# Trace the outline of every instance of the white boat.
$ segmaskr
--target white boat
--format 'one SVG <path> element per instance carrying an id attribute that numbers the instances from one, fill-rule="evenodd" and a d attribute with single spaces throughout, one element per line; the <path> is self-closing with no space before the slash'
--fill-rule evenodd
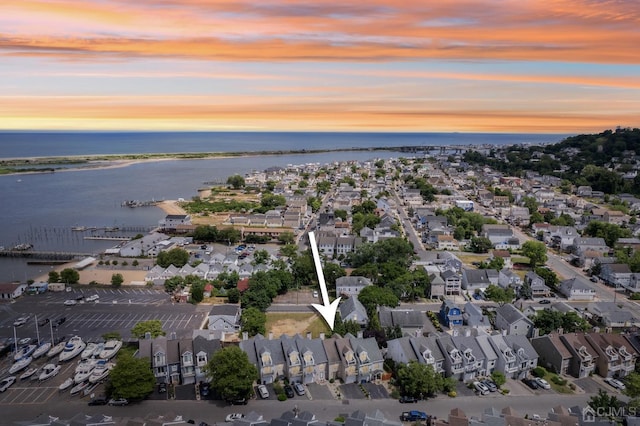
<path id="1" fill-rule="evenodd" d="M 14 355 L 14 360 L 17 361 L 24 358 L 28 357 L 34 353 L 38 346 L 34 344 L 30 345 L 27 345 L 20 347 Z"/>
<path id="2" fill-rule="evenodd" d="M 33 361 L 32 357 L 28 356 L 17 361 L 13 364 L 9 370 L 9 374 L 12 375 L 24 369 L 29 366 L 29 364 Z"/>
<path id="3" fill-rule="evenodd" d="M 108 363 L 105 361 L 100 361 L 96 366 L 89 377 L 89 383 L 98 383 L 102 381 L 109 375 L 110 371 L 113 367 L 113 363 Z"/>
<path id="4" fill-rule="evenodd" d="M 98 357 L 99 358 L 100 353 L 104 350 L 105 346 L 105 342 L 101 342 L 97 344 L 92 356 L 94 357 Z"/>
<path id="5" fill-rule="evenodd" d="M 64 350 L 66 343 L 67 342 L 61 342 L 51 348 L 47 353 L 47 357 L 51 358 L 59 354 Z"/>
<path id="6" fill-rule="evenodd" d="M 104 350 L 99 354 L 99 358 L 108 360 L 115 356 L 122 346 L 122 341 L 118 340 L 108 340 L 105 344 Z"/>
<path id="7" fill-rule="evenodd" d="M 71 389 L 70 393 L 72 396 L 77 394 L 84 390 L 89 384 L 88 380 L 84 382 L 82 382 L 76 385 Z"/>
<path id="8" fill-rule="evenodd" d="M 24 380 L 30 377 L 35 374 L 38 370 L 37 368 L 32 368 L 34 367 L 27 369 L 24 373 L 19 376 L 20 380 Z"/>
<path id="9" fill-rule="evenodd" d="M 46 342 L 39 345 L 32 355 L 32 356 L 35 360 L 36 359 L 48 353 L 48 352 L 51 348 L 51 344 L 50 342 Z"/>
<path id="10" fill-rule="evenodd" d="M 95 383 L 91 384 L 91 383 L 84 389 L 83 394 L 83 396 L 87 396 L 91 394 L 99 384 L 100 383 Z"/>
<path id="11" fill-rule="evenodd" d="M 67 361 L 72 359 L 81 353 L 86 347 L 86 343 L 78 336 L 74 336 L 65 344 L 64 350 L 60 353 L 59 357 L 59 361 L 62 362 Z"/>
<path id="12" fill-rule="evenodd" d="M 73 378 L 67 378 L 63 383 L 59 385 L 59 390 L 62 391 L 66 390 L 67 389 L 71 386 L 73 385 Z"/>
<path id="13" fill-rule="evenodd" d="M 88 380 L 95 367 L 95 364 L 89 363 L 85 363 L 77 368 L 73 379 L 75 384 L 78 384 L 87 380 Z"/>
<path id="14" fill-rule="evenodd" d="M 97 344 L 92 342 L 87 344 L 84 350 L 82 351 L 81 356 L 82 360 L 93 356 L 97 346 Z"/>
<path id="15" fill-rule="evenodd" d="M 41 372 L 38 378 L 41 382 L 55 376 L 60 372 L 61 366 L 56 364 L 48 364 L 43 367 Z"/>
<path id="16" fill-rule="evenodd" d="M 80 360 L 75 368 L 74 372 L 76 373 L 86 369 L 88 368 L 93 369 L 99 361 L 99 360 L 91 358 L 87 358 L 89 359 L 84 359 Z"/>

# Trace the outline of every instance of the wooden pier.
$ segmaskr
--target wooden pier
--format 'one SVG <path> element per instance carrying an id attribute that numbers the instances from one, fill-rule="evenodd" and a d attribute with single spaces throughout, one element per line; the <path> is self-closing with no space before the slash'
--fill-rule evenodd
<path id="1" fill-rule="evenodd" d="M 0 257 L 28 258 L 42 260 L 71 260 L 84 257 L 95 256 L 91 253 L 66 252 L 44 251 L 22 250 L 4 250 L 0 252 Z"/>

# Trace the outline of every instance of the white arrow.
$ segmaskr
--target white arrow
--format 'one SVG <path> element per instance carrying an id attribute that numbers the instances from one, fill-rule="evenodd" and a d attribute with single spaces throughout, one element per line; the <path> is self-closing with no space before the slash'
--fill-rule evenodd
<path id="1" fill-rule="evenodd" d="M 325 280 L 314 233 L 309 231 L 309 240 L 320 287 L 323 304 L 311 304 L 323 317 L 331 330 L 333 330 L 336 313 L 340 299 L 340 296 L 331 303 L 330 304 Z"/>

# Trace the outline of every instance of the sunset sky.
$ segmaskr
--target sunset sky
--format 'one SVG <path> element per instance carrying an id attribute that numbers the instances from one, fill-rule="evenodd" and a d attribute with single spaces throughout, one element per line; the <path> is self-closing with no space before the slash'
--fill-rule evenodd
<path id="1" fill-rule="evenodd" d="M 640 2 L 633 0 L 448 0 L 444 1 L 342 0 L 20 0 L 0 2 L 0 130 L 201 130 L 420 131 L 582 133 L 612 128 L 640 126 Z"/>

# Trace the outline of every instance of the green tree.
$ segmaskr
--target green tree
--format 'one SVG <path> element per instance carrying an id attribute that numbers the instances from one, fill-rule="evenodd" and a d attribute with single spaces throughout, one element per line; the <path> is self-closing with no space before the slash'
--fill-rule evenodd
<path id="1" fill-rule="evenodd" d="M 174 248 L 167 251 L 161 251 L 158 255 L 156 259 L 156 263 L 163 268 L 166 268 L 173 264 L 175 266 L 179 268 L 183 266 L 188 263 L 189 257 L 189 253 L 185 250 L 181 248 Z"/>
<path id="2" fill-rule="evenodd" d="M 486 289 L 484 293 L 486 298 L 497 303 L 501 306 L 507 303 L 511 303 L 515 297 L 515 289 L 511 288 L 504 289 L 498 286 L 491 284 Z"/>
<path id="3" fill-rule="evenodd" d="M 253 392 L 253 382 L 259 378 L 257 368 L 250 362 L 246 353 L 237 346 L 228 346 L 215 352 L 204 369 L 207 377 L 210 378 L 212 390 L 226 400 L 232 400 L 245 398 L 249 399 Z"/>
<path id="4" fill-rule="evenodd" d="M 322 267 L 325 280 L 326 284 L 331 288 L 332 288 L 336 285 L 336 281 L 338 278 L 346 276 L 346 272 L 344 268 L 332 262 L 326 262 Z"/>
<path id="5" fill-rule="evenodd" d="M 253 254 L 255 264 L 265 264 L 269 258 L 270 257 L 269 253 L 265 250 L 256 250 Z"/>
<path id="6" fill-rule="evenodd" d="M 586 236 L 603 238 L 608 247 L 614 247 L 616 242 L 620 238 L 627 238 L 632 236 L 631 230 L 612 223 L 608 223 L 596 221 L 590 221 L 584 231 L 584 235 Z"/>
<path id="7" fill-rule="evenodd" d="M 114 287 L 119 287 L 123 284 L 124 280 L 124 278 L 122 274 L 118 273 L 114 273 L 111 277 L 111 285 Z"/>
<path id="8" fill-rule="evenodd" d="M 491 377 L 495 384 L 499 387 L 503 386 L 506 382 L 506 378 L 504 373 L 501 372 L 496 370 L 491 373 Z"/>
<path id="9" fill-rule="evenodd" d="M 197 303 L 201 303 L 204 298 L 204 288 L 205 284 L 203 281 L 199 281 L 194 283 L 191 285 L 191 290 L 190 297 L 192 302 Z"/>
<path id="10" fill-rule="evenodd" d="M 335 209 L 337 210 L 334 210 L 334 216 L 343 220 L 344 221 L 348 220 L 347 219 L 348 213 L 346 210 L 339 209 Z"/>
<path id="11" fill-rule="evenodd" d="M 400 387 L 404 395 L 412 396 L 418 398 L 423 398 L 434 395 L 443 389 L 443 379 L 441 375 L 437 374 L 431 365 L 422 364 L 415 361 L 411 361 L 407 364 L 401 364 L 397 371 L 397 383 Z"/>
<path id="12" fill-rule="evenodd" d="M 48 275 L 48 282 L 51 283 L 55 283 L 60 282 L 60 274 L 56 271 L 50 271 Z"/>
<path id="13" fill-rule="evenodd" d="M 533 214 L 537 211 L 538 207 L 538 203 L 534 197 L 523 197 L 522 199 L 522 203 L 525 208 L 526 206 L 529 211 L 529 214 Z"/>
<path id="14" fill-rule="evenodd" d="M 537 267 L 534 272 L 539 276 L 544 279 L 546 285 L 553 290 L 557 289 L 559 281 L 558 277 L 554 271 L 548 268 L 544 267 Z"/>
<path id="15" fill-rule="evenodd" d="M 391 289 L 385 287 L 371 286 L 365 286 L 357 296 L 358 299 L 366 309 L 369 316 L 375 315 L 376 309 L 379 306 L 383 306 L 396 307 L 398 304 L 398 298 Z"/>
<path id="16" fill-rule="evenodd" d="M 322 199 L 318 197 L 308 197 L 307 199 L 307 203 L 311 208 L 313 213 L 315 213 L 321 208 L 322 204 Z"/>
<path id="17" fill-rule="evenodd" d="M 254 307 L 250 307 L 243 310 L 241 316 L 242 332 L 248 332 L 249 336 L 254 336 L 257 334 L 265 335 L 266 314 Z"/>
<path id="18" fill-rule="evenodd" d="M 111 396 L 135 400 L 143 399 L 153 391 L 156 379 L 150 366 L 150 360 L 147 358 L 135 358 L 130 354 L 125 352 L 117 358 L 117 362 L 109 374 L 109 378 L 111 389 Z"/>
<path id="19" fill-rule="evenodd" d="M 640 398 L 640 373 L 636 372 L 632 372 L 626 376 L 625 381 L 626 389 L 622 392 L 631 398 Z"/>
<path id="20" fill-rule="evenodd" d="M 294 244 L 286 244 L 282 247 L 281 247 L 279 251 L 280 251 L 281 255 L 290 259 L 294 259 L 297 256 L 298 252 L 298 247 Z"/>
<path id="21" fill-rule="evenodd" d="M 245 185 L 245 179 L 241 176 L 236 174 L 236 175 L 229 176 L 227 179 L 227 184 L 232 186 L 234 189 L 238 189 L 244 187 Z"/>
<path id="22" fill-rule="evenodd" d="M 535 268 L 536 266 L 544 264 L 547 260 L 546 247 L 544 243 L 537 241 L 530 240 L 525 242 L 522 246 L 522 254 L 530 259 L 530 264 L 532 268 Z"/>
<path id="23" fill-rule="evenodd" d="M 609 395 L 607 392 L 602 389 L 598 389 L 598 394 L 590 397 L 588 405 L 597 412 L 613 412 L 621 406 L 621 401 L 617 399 L 617 397 L 613 395 Z"/>
<path id="24" fill-rule="evenodd" d="M 318 194 L 323 193 L 328 193 L 331 189 L 331 182 L 327 181 L 318 181 L 316 184 L 316 190 Z"/>
<path id="25" fill-rule="evenodd" d="M 239 302 L 241 297 L 240 291 L 236 288 L 232 288 L 228 290 L 226 294 L 228 303 L 235 304 Z"/>
<path id="26" fill-rule="evenodd" d="M 162 330 L 162 324 L 160 320 L 148 320 L 137 323 L 131 330 L 131 334 L 134 338 L 141 339 L 145 338 L 146 333 L 150 333 L 151 338 L 153 338 L 166 335 L 166 332 Z"/>
<path id="27" fill-rule="evenodd" d="M 469 248 L 472 252 L 477 253 L 487 253 L 493 246 L 492 241 L 485 237 L 472 237 L 469 244 Z"/>
<path id="28" fill-rule="evenodd" d="M 278 236 L 278 241 L 282 244 L 288 245 L 289 244 L 294 244 L 295 242 L 295 236 L 292 232 L 287 231 L 280 233 Z"/>
<path id="29" fill-rule="evenodd" d="M 77 270 L 70 268 L 66 268 L 61 271 L 60 276 L 60 280 L 68 284 L 75 284 L 79 282 L 80 276 Z"/>

